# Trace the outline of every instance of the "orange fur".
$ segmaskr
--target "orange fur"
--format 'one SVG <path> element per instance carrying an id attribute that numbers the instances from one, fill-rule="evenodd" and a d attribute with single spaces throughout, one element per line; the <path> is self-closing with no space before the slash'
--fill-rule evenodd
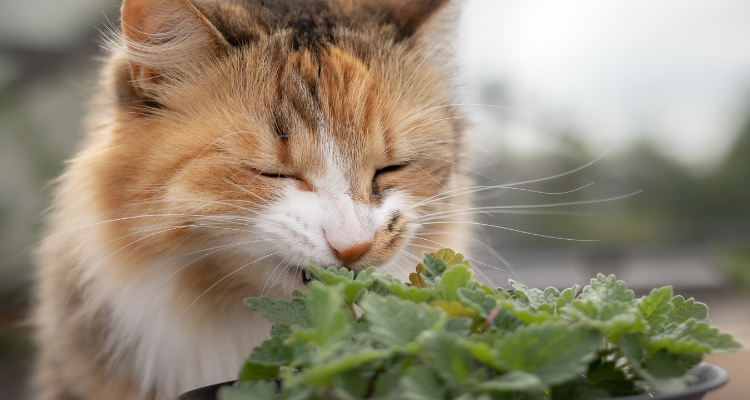
<path id="1" fill-rule="evenodd" d="M 411 0 L 406 8 L 398 2 L 315 0 L 278 1 L 279 10 L 262 9 L 255 0 L 195 0 L 126 0 L 123 9 L 123 35 L 110 42 L 114 52 L 104 67 L 99 100 L 93 108 L 88 140 L 60 179 L 54 209 L 48 221 L 48 238 L 40 251 L 35 320 L 39 353 L 36 381 L 40 399 L 169 399 L 180 391 L 211 383 L 211 371 L 181 380 L 161 371 L 144 372 L 144 366 L 161 365 L 149 358 L 152 343 L 135 328 L 129 336 L 119 332 L 150 320 L 195 346 L 212 346 L 207 338 L 224 338 L 225 328 L 254 327 L 237 351 L 244 352 L 264 339 L 269 326 L 242 306 L 242 298 L 264 294 L 282 297 L 301 285 L 298 276 L 285 272 L 297 262 L 280 254 L 262 251 L 262 245 L 236 246 L 209 254 L 209 249 L 270 237 L 260 230 L 257 220 L 295 188 L 301 197 L 333 192 L 354 210 L 378 210 L 394 192 L 400 195 L 399 211 L 373 230 L 371 248 L 347 267 L 355 270 L 395 262 L 403 250 L 418 255 L 435 241 L 461 250 L 465 244 L 455 236 L 425 233 L 418 227 L 418 216 L 467 206 L 465 196 L 449 200 L 455 205 L 429 204 L 412 209 L 420 201 L 469 185 L 457 165 L 463 152 L 465 126 L 453 104 L 453 82 L 442 51 L 432 54 L 440 25 L 432 17 L 446 1 Z M 144 309 L 129 310 L 123 299 L 145 302 Z M 403 168 L 375 176 L 377 170 L 401 163 Z M 443 228 L 464 235 L 463 225 Z M 339 184 L 335 189 L 326 185 L 333 175 Z M 167 360 L 174 369 L 185 367 L 176 360 Z M 412 234 L 433 241 L 413 242 Z M 270 270 L 288 264 L 277 276 Z M 196 368 L 205 361 L 196 356 Z"/>

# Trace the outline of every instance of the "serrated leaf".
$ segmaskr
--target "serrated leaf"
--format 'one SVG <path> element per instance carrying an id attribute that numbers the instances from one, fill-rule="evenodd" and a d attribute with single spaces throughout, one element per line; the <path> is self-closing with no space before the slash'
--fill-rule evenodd
<path id="1" fill-rule="evenodd" d="M 412 341 L 424 331 L 437 329 L 443 326 L 446 317 L 444 312 L 440 309 L 434 309 L 423 303 L 418 304 L 393 297 L 386 297 L 368 296 L 361 303 L 361 307 L 365 312 L 368 320 L 371 324 L 371 332 L 383 343 L 388 345 L 403 346 Z"/>
<path id="2" fill-rule="evenodd" d="M 265 341 L 259 346 L 254 349 L 248 360 L 253 363 L 266 366 L 281 366 L 286 365 L 292 360 L 293 352 L 293 348 L 285 345 L 280 337 L 274 337 Z"/>
<path id="3" fill-rule="evenodd" d="M 667 326 L 664 332 L 654 336 L 649 341 L 647 345 L 647 349 L 651 355 L 663 348 L 673 354 L 698 353 L 732 353 L 742 348 L 741 344 L 733 339 L 730 334 L 720 333 L 718 329 L 711 327 L 707 321 L 702 321 L 694 319 L 690 319 L 682 324 L 672 323 Z"/>
<path id="4" fill-rule="evenodd" d="M 706 304 L 698 302 L 696 302 L 694 298 L 691 298 L 686 301 L 683 296 L 677 295 L 671 301 L 673 308 L 672 312 L 668 316 L 668 324 L 673 322 L 680 323 L 684 323 L 690 319 L 703 320 L 707 318 L 708 314 L 708 308 Z"/>
<path id="5" fill-rule="evenodd" d="M 598 274 L 596 278 L 592 279 L 590 285 L 584 287 L 583 291 L 579 298 L 583 300 L 592 300 L 606 303 L 614 301 L 630 302 L 634 297 L 634 292 L 628 289 L 624 281 L 616 279 L 615 275 L 610 275 L 606 277 L 602 274 Z"/>
<path id="6" fill-rule="evenodd" d="M 285 300 L 275 300 L 270 297 L 265 296 L 257 298 L 247 298 L 244 301 L 252 310 L 264 316 L 269 320 L 275 323 L 282 324 L 290 327 L 295 326 L 310 327 L 311 323 L 308 313 L 307 306 L 302 298 L 294 297 L 291 301 Z"/>
<path id="7" fill-rule="evenodd" d="M 426 281 L 424 277 L 425 269 L 421 263 L 416 267 L 416 273 L 409 273 L 409 280 L 411 282 L 406 285 L 420 288 L 426 288 L 430 287 Z"/>
<path id="8" fill-rule="evenodd" d="M 641 341 L 643 335 L 632 334 L 628 334 L 621 337 L 617 343 L 618 349 L 629 361 L 630 367 L 637 376 L 645 380 L 650 387 L 650 390 L 659 391 L 666 391 L 664 392 L 679 390 L 686 386 L 689 378 L 686 376 L 675 378 L 662 378 L 655 376 L 644 367 L 642 362 L 644 351 Z"/>
<path id="9" fill-rule="evenodd" d="M 445 271 L 441 276 L 434 278 L 434 295 L 440 299 L 448 301 L 452 301 L 457 300 L 457 289 L 464 288 L 473 289 L 476 287 L 476 283 L 473 279 L 473 274 L 466 265 L 460 264 L 462 265 L 456 265 Z"/>
<path id="10" fill-rule="evenodd" d="M 447 269 L 447 265 L 443 259 L 433 257 L 432 255 L 425 252 L 423 252 L 423 260 L 421 264 L 424 270 L 420 275 L 429 286 L 433 286 L 435 278 L 442 276 Z"/>
<path id="11" fill-rule="evenodd" d="M 507 334 L 493 344 L 491 350 L 492 362 L 488 365 L 500 371 L 518 370 L 536 374 L 545 385 L 552 385 L 563 382 L 585 372 L 589 364 L 596 356 L 596 352 L 601 337 L 597 332 L 579 326 L 571 325 L 562 321 L 557 321 L 521 327 L 513 332 Z M 476 351 L 471 351 L 476 356 Z"/>
<path id="12" fill-rule="evenodd" d="M 448 385 L 450 387 L 457 388 L 468 378 L 473 374 L 477 367 L 469 351 L 465 346 L 461 346 L 458 341 L 458 336 L 441 332 L 428 335 L 425 340 L 424 347 L 422 355 L 428 360 L 428 363 Z"/>
<path id="13" fill-rule="evenodd" d="M 408 286 L 402 283 L 392 276 L 386 276 L 378 275 L 376 277 L 377 281 L 387 289 L 391 293 L 405 300 L 409 300 L 417 303 L 433 301 L 433 291 L 416 285 Z"/>
<path id="14" fill-rule="evenodd" d="M 497 308 L 498 304 L 497 298 L 494 296 L 481 289 L 475 289 L 473 290 L 465 288 L 459 288 L 457 291 L 458 298 L 463 304 L 473 308 L 481 317 L 486 318 L 489 316 L 493 309 Z"/>
<path id="15" fill-rule="evenodd" d="M 517 319 L 527 325 L 532 324 L 536 324 L 548 321 L 560 321 L 560 316 L 553 314 L 549 311 L 546 311 L 542 309 L 535 309 L 528 306 L 524 306 L 515 302 L 502 302 L 501 307 L 513 315 Z"/>
<path id="16" fill-rule="evenodd" d="M 564 314 L 573 320 L 578 321 L 588 327 L 599 331 L 603 334 L 609 336 L 611 340 L 616 342 L 621 335 L 629 333 L 637 333 L 644 332 L 646 328 L 645 321 L 639 311 L 629 303 L 624 303 L 620 301 L 614 301 L 607 303 L 603 303 L 590 300 L 576 300 L 564 309 Z"/>
<path id="17" fill-rule="evenodd" d="M 313 329 L 294 331 L 294 337 L 319 347 L 325 347 L 338 341 L 347 335 L 351 316 L 345 305 L 345 300 L 341 292 L 343 286 L 326 286 L 316 280 L 310 283 L 306 299 L 307 306 Z"/>
<path id="18" fill-rule="evenodd" d="M 676 378 L 681 377 L 689 371 L 683 364 L 679 356 L 675 354 L 669 354 L 664 348 L 658 351 L 651 357 L 645 360 L 642 364 L 645 369 L 653 376 L 658 379 L 671 378 Z"/>
<path id="19" fill-rule="evenodd" d="M 665 328 L 673 310 L 672 297 L 673 293 L 671 285 L 657 289 L 653 289 L 648 296 L 644 296 L 638 303 L 638 308 L 647 321 L 650 327 L 653 332 L 659 332 Z"/>
<path id="20" fill-rule="evenodd" d="M 341 283 L 353 282 L 354 278 L 354 272 L 344 267 L 340 268 L 329 267 L 327 268 L 320 267 L 308 262 L 305 266 L 313 275 L 321 281 L 331 286 Z"/>
<path id="21" fill-rule="evenodd" d="M 281 324 L 274 324 L 271 329 L 270 333 L 271 337 L 278 337 L 283 338 L 281 339 L 288 337 L 292 332 L 290 328 L 285 325 Z"/>
<path id="22" fill-rule="evenodd" d="M 224 386 L 219 389 L 217 398 L 220 400 L 274 400 L 278 391 L 276 382 L 260 381 L 255 382 L 249 381 L 240 381 L 231 386 Z"/>
<path id="23" fill-rule="evenodd" d="M 277 379 L 279 375 L 279 366 L 272 365 L 270 366 L 262 365 L 254 363 L 247 361 L 249 362 L 245 362 L 240 372 L 239 379 L 241 381 L 260 381 Z"/>
<path id="24" fill-rule="evenodd" d="M 317 363 L 305 369 L 300 378 L 308 384 L 314 386 L 327 386 L 336 375 L 368 363 L 388 357 L 392 352 L 388 350 L 362 349 L 357 351 L 345 353 L 341 356 L 325 362 Z"/>

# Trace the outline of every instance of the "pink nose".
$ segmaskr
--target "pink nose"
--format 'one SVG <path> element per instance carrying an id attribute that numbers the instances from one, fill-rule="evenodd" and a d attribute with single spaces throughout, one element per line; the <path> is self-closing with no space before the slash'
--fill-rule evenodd
<path id="1" fill-rule="evenodd" d="M 349 247 L 349 246 L 344 247 L 340 246 L 335 247 L 329 242 L 332 248 L 337 259 L 345 263 L 352 263 L 358 261 L 364 253 L 365 253 L 371 248 L 372 244 L 371 242 L 357 243 Z M 343 248 L 336 248 L 341 247 Z"/>

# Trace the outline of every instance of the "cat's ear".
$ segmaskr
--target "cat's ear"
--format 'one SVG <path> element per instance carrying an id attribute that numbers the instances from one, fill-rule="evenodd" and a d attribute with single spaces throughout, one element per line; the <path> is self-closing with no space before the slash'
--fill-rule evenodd
<path id="1" fill-rule="evenodd" d="M 121 10 L 121 23 L 125 54 L 129 64 L 132 85 L 138 93 L 143 94 L 149 86 L 158 83 L 161 77 L 179 74 L 180 70 L 187 70 L 211 57 L 215 57 L 226 51 L 230 46 L 222 35 L 200 11 L 188 0 L 124 0 Z"/>
<path id="2" fill-rule="evenodd" d="M 395 24 L 403 37 L 408 37 L 412 36 L 428 21 L 440 10 L 450 2 L 450 0 L 368 0 L 370 7 L 376 7 L 384 11 L 388 21 Z"/>

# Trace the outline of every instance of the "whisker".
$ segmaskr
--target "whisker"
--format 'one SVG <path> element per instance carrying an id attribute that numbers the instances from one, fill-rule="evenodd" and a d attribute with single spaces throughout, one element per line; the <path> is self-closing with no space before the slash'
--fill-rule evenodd
<path id="1" fill-rule="evenodd" d="M 516 229 L 500 226 L 494 225 L 475 222 L 453 221 L 446 221 L 444 222 L 429 222 L 418 224 L 407 224 L 410 225 L 421 226 L 425 225 L 440 224 L 466 224 L 482 226 L 495 228 L 529 235 L 548 238 L 553 239 L 569 241 L 584 242 L 597 242 L 601 240 L 595 239 L 579 239 L 565 238 L 546 235 L 534 233 Z"/>
<path id="2" fill-rule="evenodd" d="M 427 175 L 439 185 L 445 189 L 447 188 L 440 182 L 427 172 L 423 169 L 417 165 L 412 162 L 407 160 L 406 162 L 412 165 L 413 165 L 419 169 Z"/>
<path id="3" fill-rule="evenodd" d="M 268 276 L 268 277 L 261 291 L 261 296 L 265 295 L 265 290 L 273 276 L 273 275 L 283 262 L 283 260 L 280 260 L 276 267 L 271 272 Z M 270 285 L 272 286 L 268 288 L 270 293 L 270 288 L 274 285 Z M 267 270 L 270 266 L 265 269 Z"/>
<path id="4" fill-rule="evenodd" d="M 257 259 L 244 265 L 241 267 L 226 275 L 211 286 L 198 296 L 178 317 L 178 319 L 182 317 L 193 305 L 209 291 L 214 287 L 230 276 L 250 265 L 256 262 L 272 256 L 279 253 L 275 252 Z"/>
<path id="5" fill-rule="evenodd" d="M 425 241 L 436 244 L 440 247 L 430 247 L 423 245 L 413 244 L 411 245 L 429 248 L 434 250 L 438 250 L 442 248 L 448 248 L 448 246 L 433 240 L 418 236 L 409 236 L 410 238 L 417 239 Z M 464 259 L 465 258 L 476 263 L 481 264 L 487 267 L 503 272 L 507 272 L 506 270 L 490 265 L 464 255 Z M 424 233 L 425 235 L 429 235 L 431 233 Z M 438 234 L 446 234 L 442 232 Z"/>
<path id="6" fill-rule="evenodd" d="M 478 189 L 481 190 L 487 190 L 501 188 L 506 188 L 526 184 L 539 182 L 554 179 L 577 172 L 595 163 L 605 156 L 610 151 L 608 150 L 590 162 L 574 169 L 556 175 L 524 181 L 494 186 L 480 186 L 474 187 L 453 189 L 430 197 L 419 202 L 407 208 L 405 211 L 418 207 L 436 198 L 443 200 L 442 196 L 445 196 L 451 193 L 466 191 L 466 193 L 458 193 L 450 197 L 472 193 Z"/>
<path id="7" fill-rule="evenodd" d="M 442 218 L 468 215 L 483 214 L 495 217 L 493 214 L 512 214 L 535 215 L 551 215 L 566 216 L 589 217 L 594 215 L 593 213 L 585 212 L 563 211 L 537 211 L 515 210 L 494 210 L 490 211 L 478 210 L 455 210 L 438 213 L 428 214 L 427 215 L 415 218 L 418 221 L 429 221 Z"/>

